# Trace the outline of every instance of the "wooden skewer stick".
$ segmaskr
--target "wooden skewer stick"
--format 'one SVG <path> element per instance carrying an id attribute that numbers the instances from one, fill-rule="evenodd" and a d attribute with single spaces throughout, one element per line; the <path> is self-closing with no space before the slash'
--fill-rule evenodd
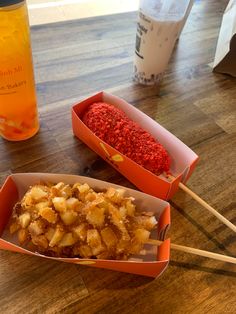
<path id="1" fill-rule="evenodd" d="M 179 186 L 179 187 L 194 199 L 201 205 L 210 212 L 229 228 L 236 233 L 236 226 L 228 220 L 216 210 L 206 202 L 202 199 L 195 193 L 182 183 L 180 181 Z M 174 179 L 176 178 L 168 174 L 168 176 L 169 178 Z"/>
<path id="2" fill-rule="evenodd" d="M 170 245 L 171 249 L 177 250 L 180 251 L 187 253 L 193 254 L 205 257 L 210 258 L 224 262 L 228 262 L 231 263 L 236 264 L 236 258 L 234 257 L 229 256 L 211 252 L 203 250 L 193 248 L 175 244 L 171 243 Z M 145 243 L 158 246 L 162 244 L 163 242 L 158 240 L 152 239 L 148 239 Z"/>
<path id="3" fill-rule="evenodd" d="M 233 231 L 236 233 L 236 226 L 228 220 L 211 206 L 202 199 L 196 194 L 192 191 L 186 186 L 182 183 L 179 183 L 179 187 L 183 190 L 188 194 L 200 204 L 210 212 Z"/>

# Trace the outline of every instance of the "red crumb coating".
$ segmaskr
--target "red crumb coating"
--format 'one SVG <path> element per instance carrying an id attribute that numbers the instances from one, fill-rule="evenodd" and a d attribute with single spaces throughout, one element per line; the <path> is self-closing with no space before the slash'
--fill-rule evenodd
<path id="1" fill-rule="evenodd" d="M 98 103 L 94 103 L 89 106 L 82 119 L 83 121 L 92 132 L 102 140 L 120 152 L 148 170 L 157 175 L 158 175 L 164 172 L 168 172 L 170 168 L 170 158 L 167 152 L 161 144 L 151 135 L 143 129 L 135 122 L 129 119 L 124 112 L 110 104 L 99 102 Z"/>

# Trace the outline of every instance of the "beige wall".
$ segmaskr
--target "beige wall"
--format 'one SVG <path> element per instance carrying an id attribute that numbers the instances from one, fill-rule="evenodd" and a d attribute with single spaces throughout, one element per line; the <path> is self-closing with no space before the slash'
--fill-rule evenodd
<path id="1" fill-rule="evenodd" d="M 30 21 L 31 25 L 34 25 L 46 23 L 53 23 L 53 22 L 69 20 L 88 17 L 102 15 L 113 14 L 123 12 L 134 11 L 138 9 L 138 0 L 27 0 L 29 11 Z"/>

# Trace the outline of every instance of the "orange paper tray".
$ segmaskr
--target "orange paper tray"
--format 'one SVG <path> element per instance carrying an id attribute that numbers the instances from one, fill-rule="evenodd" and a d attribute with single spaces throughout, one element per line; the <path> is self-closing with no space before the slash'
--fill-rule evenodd
<path id="1" fill-rule="evenodd" d="M 100 190 L 110 187 L 123 188 L 120 186 L 87 177 L 61 174 L 33 173 L 23 173 L 21 174 L 12 174 L 7 178 L 0 191 L 0 249 L 38 256 L 49 259 L 77 264 L 88 265 L 94 267 L 103 268 L 153 277 L 157 277 L 164 271 L 168 264 L 170 253 L 170 240 L 165 238 L 168 229 L 170 225 L 170 207 L 168 203 L 164 201 L 138 191 L 126 188 L 126 195 L 134 197 L 137 207 L 143 210 L 153 211 L 158 221 L 157 228 L 152 232 L 151 237 L 165 241 L 161 246 L 157 247 L 145 244 L 146 256 L 139 255 L 133 256 L 129 261 L 91 259 L 69 258 L 56 258 L 45 256 L 41 254 L 32 252 L 22 247 L 18 246 L 15 236 L 9 234 L 7 226 L 14 205 L 24 194 L 30 186 L 42 182 L 48 182 L 57 183 L 62 181 L 68 184 L 74 184 L 75 182 L 88 183 L 94 189 Z"/>
<path id="2" fill-rule="evenodd" d="M 195 167 L 199 157 L 187 146 L 176 137 L 152 119 L 136 108 L 122 99 L 105 92 L 99 92 L 99 93 L 84 100 L 79 103 L 74 105 L 72 109 L 72 124 L 74 134 L 105 160 L 122 174 L 136 186 L 144 192 L 168 201 L 175 193 L 178 189 L 179 182 L 185 183 L 191 175 Z M 81 119 L 88 106 L 95 102 L 107 102 L 124 111 L 129 118 L 138 123 L 141 127 L 147 131 L 165 147 L 171 158 L 171 166 L 170 171 L 175 178 L 171 183 L 163 175 L 157 176 L 136 163 L 113 148 L 100 139 L 83 123 Z"/>

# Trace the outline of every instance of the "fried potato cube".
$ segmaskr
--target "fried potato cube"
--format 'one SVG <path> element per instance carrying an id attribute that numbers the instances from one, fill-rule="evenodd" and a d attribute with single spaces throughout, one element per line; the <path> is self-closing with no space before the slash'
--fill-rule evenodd
<path id="1" fill-rule="evenodd" d="M 134 216 L 135 210 L 135 204 L 132 203 L 131 199 L 128 199 L 125 204 L 125 206 L 127 210 L 127 215 L 130 216 Z"/>
<path id="2" fill-rule="evenodd" d="M 48 241 L 51 241 L 55 232 L 55 229 L 51 227 L 49 229 L 48 227 L 47 233 L 46 231 L 45 235 Z"/>
<path id="3" fill-rule="evenodd" d="M 134 241 L 134 242 L 130 244 L 129 249 L 129 254 L 139 254 L 142 249 L 143 244 L 137 241 Z"/>
<path id="4" fill-rule="evenodd" d="M 125 219 L 127 215 L 127 208 L 125 206 L 121 206 L 119 209 L 119 211 L 121 215 L 122 219 Z"/>
<path id="5" fill-rule="evenodd" d="M 89 201 L 90 202 L 95 201 L 97 197 L 97 193 L 95 192 L 88 192 L 85 197 L 85 201 Z"/>
<path id="6" fill-rule="evenodd" d="M 63 197 L 54 197 L 52 200 L 54 206 L 56 210 L 56 211 L 61 212 L 67 211 L 66 210 L 66 199 Z"/>
<path id="7" fill-rule="evenodd" d="M 44 187 L 37 186 L 33 186 L 30 191 L 31 192 L 29 192 L 33 200 L 35 200 L 37 202 L 47 197 L 48 193 L 42 188 Z"/>
<path id="8" fill-rule="evenodd" d="M 134 234 L 135 240 L 139 241 L 140 243 L 144 243 L 149 239 L 150 233 L 150 232 L 144 229 L 140 229 L 142 228 L 134 230 Z"/>
<path id="9" fill-rule="evenodd" d="M 125 240 L 130 240 L 130 237 L 125 225 L 125 224 L 122 218 L 121 214 L 117 208 L 111 204 L 109 204 L 108 209 L 110 215 L 110 219 L 113 224 L 121 231 L 122 235 L 122 239 Z"/>
<path id="10" fill-rule="evenodd" d="M 149 216 L 141 215 L 143 216 L 139 216 L 135 217 L 135 221 L 137 222 L 139 226 L 144 228 L 145 229 L 150 231 L 156 226 L 157 222 L 156 218 L 154 217 L 156 216 Z"/>
<path id="11" fill-rule="evenodd" d="M 112 257 L 111 253 L 107 251 L 104 251 L 100 253 L 95 256 L 99 259 L 105 259 L 103 260 L 107 259 L 105 260 L 109 259 L 112 259 Z"/>
<path id="12" fill-rule="evenodd" d="M 41 220 L 37 220 L 32 222 L 31 222 L 28 228 L 30 233 L 32 236 L 37 235 L 39 235 L 43 233 L 44 231 L 44 225 Z"/>
<path id="13" fill-rule="evenodd" d="M 121 238 L 118 242 L 116 246 L 116 252 L 119 256 L 119 254 L 123 254 L 124 252 L 128 251 L 128 250 L 130 246 L 130 240 L 125 240 Z"/>
<path id="14" fill-rule="evenodd" d="M 21 229 L 18 231 L 18 235 L 17 233 L 19 243 L 22 244 L 27 240 L 29 233 L 28 235 L 28 230 L 26 229 Z"/>
<path id="15" fill-rule="evenodd" d="M 26 228 L 29 224 L 31 220 L 31 217 L 29 212 L 24 212 L 26 213 L 21 214 L 18 218 L 19 223 L 22 228 Z"/>
<path id="16" fill-rule="evenodd" d="M 26 193 L 22 201 L 22 203 L 21 203 L 23 208 L 28 209 L 31 207 L 32 207 L 33 203 L 33 200 L 30 193 L 28 193 L 30 192 Z"/>
<path id="17" fill-rule="evenodd" d="M 108 188 L 105 194 L 107 198 L 108 197 L 110 199 L 114 196 L 116 191 L 115 188 L 109 187 L 111 188 Z"/>
<path id="18" fill-rule="evenodd" d="M 39 210 L 40 217 L 41 216 L 50 223 L 56 223 L 57 219 L 57 215 L 54 210 L 50 207 L 45 207 Z"/>
<path id="19" fill-rule="evenodd" d="M 47 207 L 51 206 L 50 205 L 49 201 L 42 201 L 44 202 L 40 202 L 36 204 L 35 203 L 35 208 L 39 211 L 44 208 Z"/>
<path id="20" fill-rule="evenodd" d="M 115 189 L 111 187 L 109 189 L 108 187 L 106 194 L 105 192 L 106 197 L 110 199 L 113 202 L 118 204 L 121 203 L 124 197 L 125 190 L 123 189 Z"/>
<path id="21" fill-rule="evenodd" d="M 88 245 L 75 245 L 73 249 L 74 256 L 75 255 L 79 255 L 81 257 L 86 258 L 90 258 L 93 254 L 92 250 L 91 249 Z"/>
<path id="22" fill-rule="evenodd" d="M 107 227 L 101 230 L 101 236 L 103 241 L 107 247 L 109 249 L 114 248 L 118 241 L 118 239 L 116 235 L 113 230 L 109 227 Z"/>
<path id="23" fill-rule="evenodd" d="M 72 233 L 67 233 L 65 234 L 64 234 L 61 240 L 58 245 L 59 247 L 63 247 L 70 246 L 76 243 L 76 239 L 74 238 Z"/>
<path id="24" fill-rule="evenodd" d="M 21 228 L 21 227 L 17 221 L 15 220 L 10 224 L 9 228 L 10 234 L 13 234 Z"/>
<path id="25" fill-rule="evenodd" d="M 106 250 L 106 248 L 102 243 L 100 246 L 94 247 L 92 248 L 93 256 L 97 256 L 96 257 L 103 252 L 107 251 Z"/>
<path id="26" fill-rule="evenodd" d="M 72 229 L 73 235 L 76 238 L 80 239 L 81 241 L 85 241 L 87 236 L 88 225 L 85 223 L 83 223 L 77 226 Z"/>
<path id="27" fill-rule="evenodd" d="M 96 247 L 101 246 L 101 238 L 99 232 L 95 229 L 89 229 L 87 232 L 87 241 L 88 245 L 92 248 Z"/>
<path id="28" fill-rule="evenodd" d="M 105 217 L 104 212 L 105 209 L 104 208 L 96 207 L 96 206 L 89 209 L 87 214 L 86 217 L 87 221 L 91 224 L 96 227 L 101 227 L 103 226 Z"/>
<path id="29" fill-rule="evenodd" d="M 62 212 L 61 211 L 60 216 L 65 225 L 69 225 L 75 222 L 78 217 L 78 216 L 77 212 L 73 211 L 64 211 L 66 212 Z"/>
<path id="30" fill-rule="evenodd" d="M 55 247 L 54 246 L 59 243 L 63 236 L 65 232 L 64 231 L 62 227 L 61 226 L 57 226 L 53 235 L 49 243 L 50 248 L 51 247 Z"/>
<path id="31" fill-rule="evenodd" d="M 67 199 L 68 197 L 69 199 L 72 195 L 72 190 L 70 186 L 69 185 L 65 185 L 61 190 L 61 196 Z"/>
<path id="32" fill-rule="evenodd" d="M 109 208 L 108 207 L 108 202 L 103 193 L 96 193 L 96 197 L 92 202 L 93 205 L 96 206 L 101 207 L 105 209 Z"/>
<path id="33" fill-rule="evenodd" d="M 32 236 L 32 243 L 37 246 L 41 249 L 46 250 L 48 247 L 48 241 L 45 235 L 39 235 L 37 236 Z"/>
<path id="34" fill-rule="evenodd" d="M 86 183 L 83 184 L 78 186 L 77 185 L 77 190 L 78 188 L 79 192 L 83 194 L 84 193 L 88 193 L 90 189 L 89 185 Z"/>
<path id="35" fill-rule="evenodd" d="M 58 183 L 52 187 L 58 190 L 60 190 L 66 185 L 62 182 L 60 182 Z"/>
<path id="36" fill-rule="evenodd" d="M 50 193 L 51 197 L 56 197 L 61 196 L 61 189 L 66 185 L 62 182 L 60 182 L 57 184 L 52 186 L 50 190 Z"/>
<path id="37" fill-rule="evenodd" d="M 71 210 L 75 210 L 75 211 L 79 209 L 80 205 L 80 203 L 78 199 L 73 197 L 71 197 L 66 200 L 66 205 L 67 209 Z"/>
<path id="38" fill-rule="evenodd" d="M 73 189 L 78 189 L 79 186 L 81 186 L 81 183 L 78 182 L 74 184 L 72 188 Z"/>

